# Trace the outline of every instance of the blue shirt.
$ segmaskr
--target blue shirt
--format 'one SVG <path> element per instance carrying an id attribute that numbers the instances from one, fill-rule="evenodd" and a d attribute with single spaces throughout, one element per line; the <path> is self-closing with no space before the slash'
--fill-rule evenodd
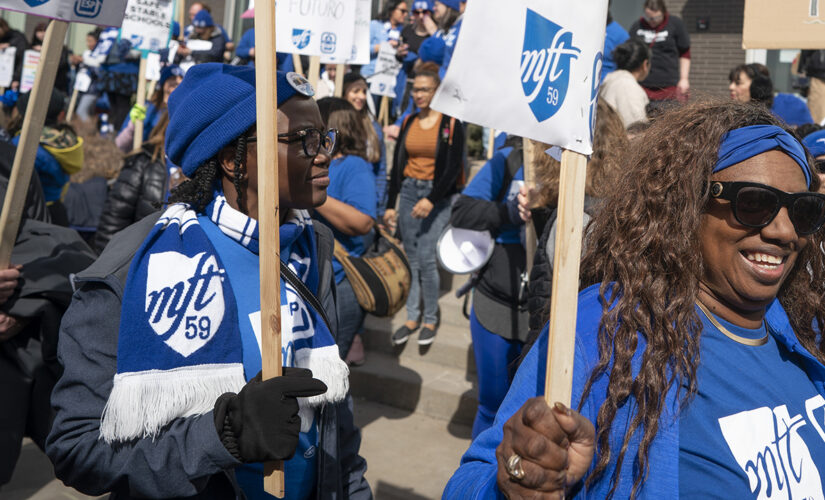
<path id="1" fill-rule="evenodd" d="M 603 51 L 603 60 L 601 76 L 601 81 L 603 81 L 604 77 L 611 72 L 617 69 L 616 63 L 613 59 L 612 53 L 615 48 L 629 39 L 629 34 L 618 22 L 614 21 L 607 25 Z"/>
<path id="2" fill-rule="evenodd" d="M 823 480 L 825 476 L 825 435 L 824 431 L 825 401 L 806 372 L 801 358 L 770 335 L 763 346 L 748 346 L 729 339 L 714 326 L 703 313 L 699 312 L 703 325 L 699 366 L 697 372 L 698 393 L 681 415 L 679 447 L 679 481 L 681 498 L 757 498 L 779 497 L 786 498 L 823 498 Z M 735 326 L 716 316 L 717 321 L 734 334 L 751 339 L 766 337 L 767 329 L 750 330 Z"/>
<path id="3" fill-rule="evenodd" d="M 354 155 L 348 155 L 331 161 L 329 170 L 330 184 L 327 190 L 328 196 L 351 206 L 366 215 L 375 219 L 377 202 L 376 193 L 376 181 L 372 165 L 362 158 Z M 366 249 L 362 236 L 352 236 L 344 234 L 318 214 L 318 218 L 332 229 L 335 240 L 342 244 L 349 254 L 357 257 L 363 255 Z M 335 275 L 336 283 L 340 283 L 345 276 L 343 268 L 337 259 L 333 259 L 333 268 Z"/>
<path id="4" fill-rule="evenodd" d="M 255 377 L 262 368 L 260 345 L 260 295 L 259 256 L 226 235 L 206 215 L 199 215 L 198 221 L 217 252 L 226 270 L 235 297 L 242 343 L 244 372 L 247 382 Z M 299 434 L 299 442 L 293 458 L 285 462 L 285 489 L 289 498 L 302 500 L 314 498 L 317 476 L 317 455 L 318 437 L 316 420 L 311 427 L 310 432 Z M 235 471 L 238 482 L 250 500 L 274 498 L 263 491 L 263 467 L 260 463 L 240 465 Z M 290 256 L 289 248 L 281 248 L 281 256 Z M 283 280 L 281 287 L 283 296 Z"/>
<path id="5" fill-rule="evenodd" d="M 403 27 L 404 26 L 400 25 L 394 29 L 389 21 L 373 20 L 370 23 L 370 45 L 371 59 L 369 63 L 361 67 L 360 74 L 365 77 L 371 76 L 375 71 L 375 66 L 378 52 L 374 51 L 374 47 L 390 40 L 390 33 L 393 32 L 392 38 L 397 40 Z"/>
<path id="6" fill-rule="evenodd" d="M 510 182 L 503 200 L 497 200 L 507 171 L 507 164 L 506 160 L 513 147 L 499 149 L 494 155 L 479 171 L 465 188 L 461 194 L 476 199 L 505 202 L 511 200 L 517 196 L 524 179 L 522 165 Z M 501 227 L 495 239 L 497 243 L 505 244 L 520 243 L 520 227 L 512 224 L 507 224 Z"/>

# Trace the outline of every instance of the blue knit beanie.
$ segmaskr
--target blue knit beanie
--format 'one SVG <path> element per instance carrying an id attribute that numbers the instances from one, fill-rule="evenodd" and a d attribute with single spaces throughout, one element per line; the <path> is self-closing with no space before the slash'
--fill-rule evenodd
<path id="1" fill-rule="evenodd" d="M 825 130 L 820 130 L 806 136 L 803 140 L 803 143 L 810 153 L 815 158 L 825 155 Z"/>
<path id="2" fill-rule="evenodd" d="M 415 0 L 412 4 L 412 11 L 418 11 L 422 10 L 433 12 L 433 0 Z"/>
<path id="3" fill-rule="evenodd" d="M 460 11 L 460 0 L 438 0 L 442 3 L 448 7 L 452 8 L 453 10 Z"/>
<path id="4" fill-rule="evenodd" d="M 160 74 L 160 78 L 158 81 L 157 88 L 161 90 L 163 89 L 163 86 L 168 79 L 173 76 L 180 77 L 184 77 L 184 73 L 183 69 L 179 65 L 172 65 L 164 66 L 161 70 Z"/>
<path id="5" fill-rule="evenodd" d="M 433 62 L 440 66 L 443 64 L 446 45 L 442 38 L 434 36 L 430 36 L 420 44 L 418 53 L 419 57 L 422 62 Z"/>
<path id="6" fill-rule="evenodd" d="M 195 16 L 192 23 L 194 27 L 202 28 L 214 26 L 214 22 L 212 17 L 210 13 L 206 10 L 202 8 Z"/>
<path id="7" fill-rule="evenodd" d="M 192 66 L 181 83 L 171 94 L 168 101 L 169 122 L 165 139 L 168 159 L 175 165 L 180 166 L 184 175 L 190 178 L 197 169 L 256 123 L 255 68 L 247 66 L 234 66 L 218 63 L 206 63 Z M 314 93 L 308 81 L 298 74 L 279 72 L 277 74 L 277 94 L 279 106 L 296 94 L 311 97 Z"/>

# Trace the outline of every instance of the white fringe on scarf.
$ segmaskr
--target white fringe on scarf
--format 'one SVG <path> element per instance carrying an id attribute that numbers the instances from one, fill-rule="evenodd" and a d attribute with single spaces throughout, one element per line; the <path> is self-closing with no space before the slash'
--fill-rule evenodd
<path id="1" fill-rule="evenodd" d="M 177 418 L 203 414 L 212 410 L 218 397 L 227 392 L 238 393 L 246 383 L 242 363 L 227 364 L 209 364 L 163 370 L 152 370 L 115 374 L 114 384 L 101 418 L 100 431 L 101 437 L 108 443 L 128 441 L 141 438 L 155 438 L 162 428 Z"/>
<path id="2" fill-rule="evenodd" d="M 323 394 L 307 398 L 298 398 L 299 408 L 299 415 L 301 419 L 301 432 L 305 433 L 309 431 L 314 418 L 315 409 L 328 403 L 337 403 L 344 400 L 349 390 L 349 368 L 346 362 L 341 360 L 337 345 L 333 345 L 312 349 L 301 349 L 295 352 L 295 367 L 306 368 L 311 370 L 313 377 L 325 383 L 328 390 Z"/>

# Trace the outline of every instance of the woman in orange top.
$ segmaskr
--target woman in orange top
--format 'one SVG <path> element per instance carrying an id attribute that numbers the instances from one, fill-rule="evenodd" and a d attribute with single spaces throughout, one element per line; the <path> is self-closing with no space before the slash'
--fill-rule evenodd
<path id="1" fill-rule="evenodd" d="M 413 332 L 421 326 L 418 343 L 422 345 L 431 344 L 435 339 L 438 315 L 439 278 L 436 259 L 436 243 L 450 216 L 450 196 L 457 192 L 457 182 L 461 174 L 465 138 L 462 123 L 429 108 L 430 102 L 440 82 L 437 65 L 425 62 L 416 69 L 412 93 L 418 112 L 405 120 L 400 133 L 395 151 L 384 222 L 391 226 L 397 221 L 412 272 L 412 282 L 407 304 L 407 321 L 392 336 L 393 345 L 403 344 Z M 399 193 L 400 197 L 398 212 L 394 209 Z M 423 298 L 423 319 L 420 305 Z"/>

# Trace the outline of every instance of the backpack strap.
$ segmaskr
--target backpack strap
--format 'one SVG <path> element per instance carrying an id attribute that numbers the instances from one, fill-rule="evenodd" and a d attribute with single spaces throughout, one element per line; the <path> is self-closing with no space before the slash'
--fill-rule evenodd
<path id="1" fill-rule="evenodd" d="M 519 146 L 514 146 L 513 149 L 507 157 L 506 162 L 506 167 L 500 189 L 496 200 L 500 202 L 505 200 L 503 200 L 509 190 L 510 183 L 511 183 L 518 171 L 523 165 L 523 148 Z"/>

